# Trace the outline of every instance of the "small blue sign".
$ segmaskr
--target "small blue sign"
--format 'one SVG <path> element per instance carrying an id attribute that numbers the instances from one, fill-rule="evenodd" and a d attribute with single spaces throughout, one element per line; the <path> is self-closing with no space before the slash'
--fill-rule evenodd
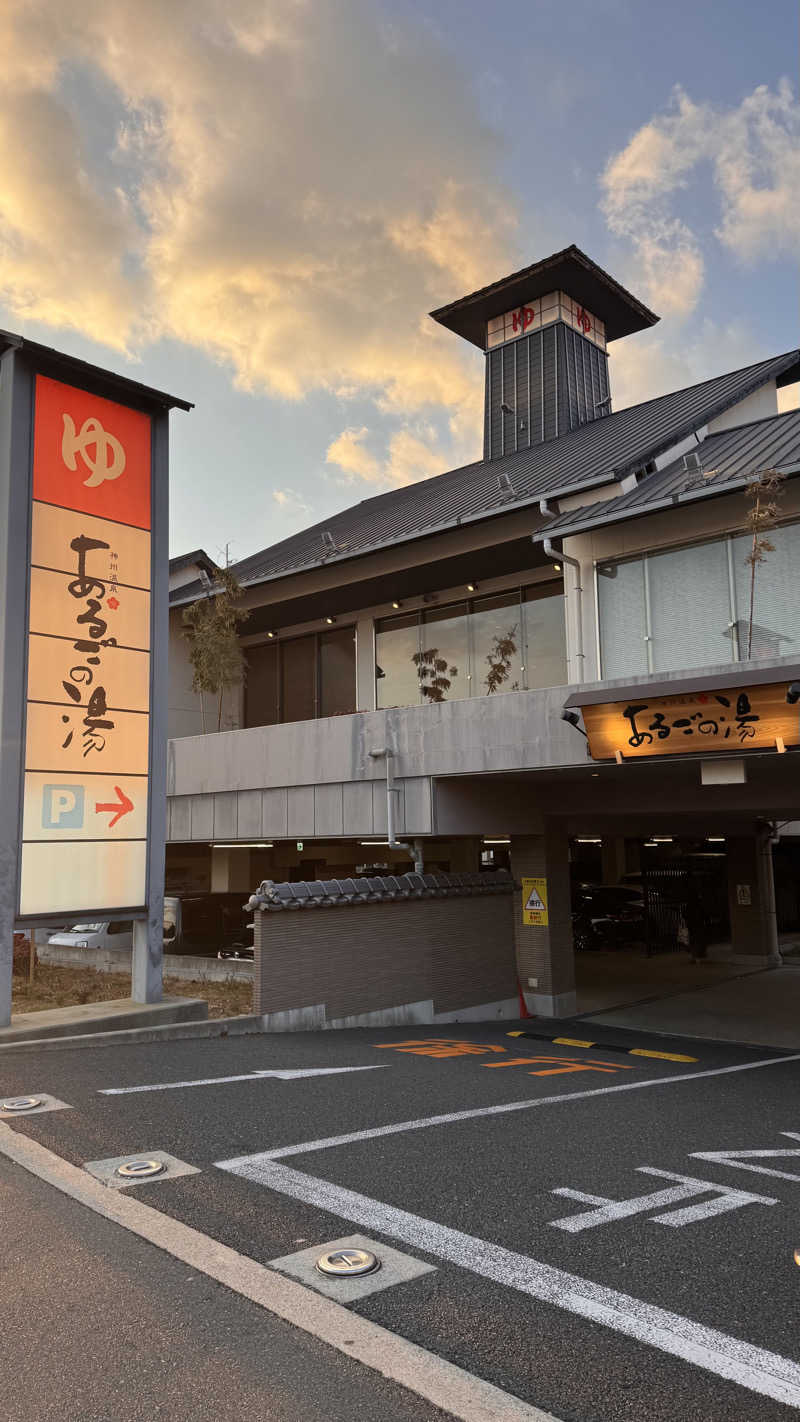
<path id="1" fill-rule="evenodd" d="M 49 829 L 70 830 L 82 828 L 84 823 L 84 804 L 85 794 L 83 785 L 68 785 L 47 784 L 43 785 L 42 813 L 42 827 Z"/>

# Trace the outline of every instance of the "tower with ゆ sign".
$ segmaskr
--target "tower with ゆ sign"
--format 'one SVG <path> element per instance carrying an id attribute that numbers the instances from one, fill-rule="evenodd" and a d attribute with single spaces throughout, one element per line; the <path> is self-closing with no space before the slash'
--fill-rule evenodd
<path id="1" fill-rule="evenodd" d="M 168 420 L 170 407 L 191 408 L 190 404 L 9 334 L 0 332 L 0 508 L 2 512 L 0 596 L 2 757 L 0 761 L 0 1027 L 10 1020 L 12 931 L 83 919 L 122 916 L 135 920 L 132 998 L 149 1003 L 161 997 L 166 731 L 165 707 L 168 576 Z"/>

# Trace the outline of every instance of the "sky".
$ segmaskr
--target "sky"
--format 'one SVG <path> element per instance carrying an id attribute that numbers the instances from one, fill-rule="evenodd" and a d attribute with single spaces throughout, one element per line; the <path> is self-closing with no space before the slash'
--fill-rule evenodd
<path id="1" fill-rule="evenodd" d="M 6 0 L 0 8 L 4 82 L 0 97 L 0 325 L 195 402 L 194 411 L 172 415 L 170 499 L 172 555 L 202 547 L 217 561 L 236 561 L 364 498 L 481 457 L 483 355 L 427 317 L 429 311 L 574 242 L 661 316 L 660 324 L 609 348 L 615 409 L 791 348 L 798 343 L 797 247 L 800 230 L 800 116 L 796 81 L 796 0 L 573 0 L 222 0 Z"/>

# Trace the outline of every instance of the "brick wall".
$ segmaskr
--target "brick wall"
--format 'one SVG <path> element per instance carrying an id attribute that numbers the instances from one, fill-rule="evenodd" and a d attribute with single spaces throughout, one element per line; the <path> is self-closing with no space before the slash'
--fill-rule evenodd
<path id="1" fill-rule="evenodd" d="M 328 1020 L 381 1010 L 413 1002 L 433 1000 L 433 1013 L 446 1013 L 516 997 L 517 987 L 513 937 L 511 893 L 379 902 L 341 907 L 255 912 L 255 943 L 254 1012 L 264 1014 L 324 1004 Z"/>

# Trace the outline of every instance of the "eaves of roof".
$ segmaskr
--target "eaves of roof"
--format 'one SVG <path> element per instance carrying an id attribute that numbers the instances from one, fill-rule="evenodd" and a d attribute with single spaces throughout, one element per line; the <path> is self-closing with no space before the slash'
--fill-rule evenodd
<path id="1" fill-rule="evenodd" d="M 686 468 L 682 456 L 655 474 L 647 476 L 635 489 L 611 499 L 572 510 L 554 519 L 533 534 L 534 542 L 555 538 L 563 539 L 689 504 L 723 496 L 742 488 L 759 472 L 772 468 L 789 479 L 800 475 L 800 411 L 791 411 L 774 417 L 732 428 L 708 437 L 696 447 L 701 461 L 696 470 Z"/>
<path id="2" fill-rule="evenodd" d="M 34 341 L 15 333 L 0 330 L 0 355 L 12 349 L 21 351 L 32 358 L 34 363 L 58 370 L 64 369 L 73 378 L 83 378 L 89 385 L 106 387 L 115 394 L 133 402 L 170 409 L 177 408 L 188 411 L 194 408 L 193 403 L 141 383 Z"/>

